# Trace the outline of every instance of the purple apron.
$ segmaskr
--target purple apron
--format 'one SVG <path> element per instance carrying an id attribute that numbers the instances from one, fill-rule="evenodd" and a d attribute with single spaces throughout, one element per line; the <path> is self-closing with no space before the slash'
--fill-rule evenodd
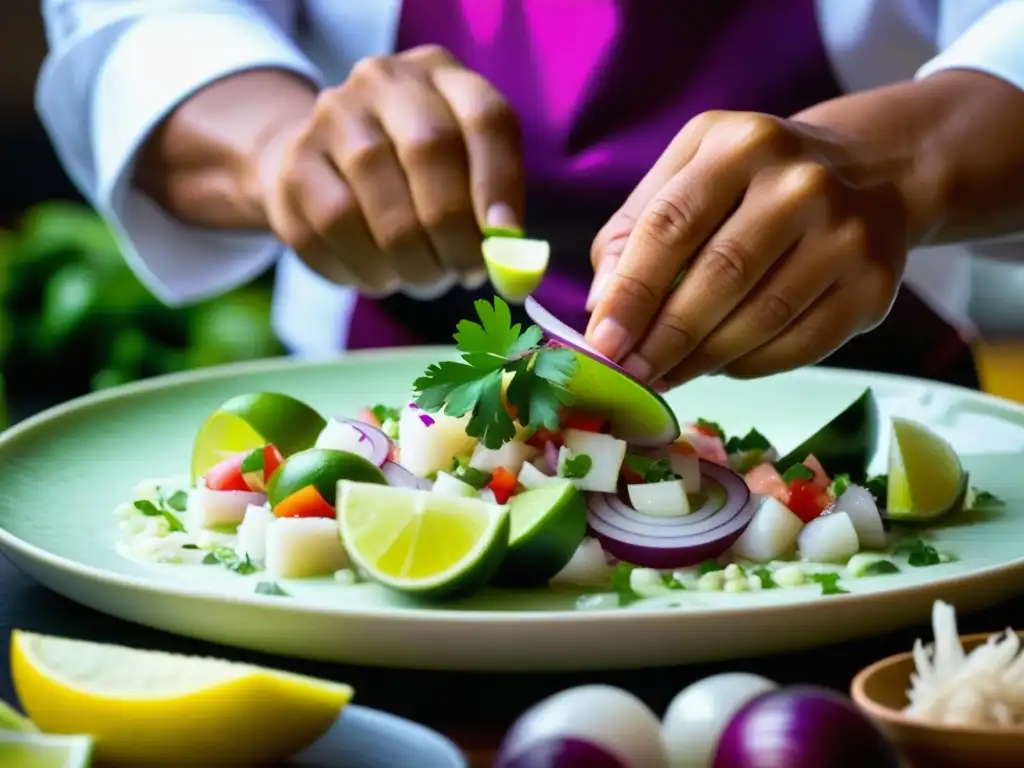
<path id="1" fill-rule="evenodd" d="M 552 267 L 535 296 L 555 314 L 582 332 L 588 319 L 584 307 L 591 275 L 589 242 L 690 118 L 711 109 L 756 111 L 785 116 L 841 94 L 823 49 L 812 0 L 571 0 L 404 0 L 396 45 L 398 51 L 429 43 L 443 45 L 468 67 L 482 74 L 508 98 L 522 124 L 528 182 L 526 231 L 552 242 Z M 472 300 L 493 295 L 487 286 L 474 293 L 457 288 L 429 305 L 400 295 L 382 300 L 359 298 L 351 323 L 348 349 L 448 343 L 459 319 L 472 316 Z M 867 360 L 840 360 L 851 367 L 891 368 L 871 349 Z M 895 340 L 880 346 L 885 352 L 903 346 L 891 364 L 905 368 L 907 347 Z M 950 328 L 932 315 L 947 347 Z M 914 316 L 925 306 L 907 291 L 901 293 L 916 302 Z M 920 349 L 921 326 L 910 325 Z"/>

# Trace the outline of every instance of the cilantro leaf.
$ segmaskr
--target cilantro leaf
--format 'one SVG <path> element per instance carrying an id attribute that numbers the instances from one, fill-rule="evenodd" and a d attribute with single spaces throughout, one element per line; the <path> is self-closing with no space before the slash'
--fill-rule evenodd
<path id="1" fill-rule="evenodd" d="M 571 479 L 584 477 L 591 471 L 593 464 L 593 460 L 588 454 L 583 453 L 566 458 L 563 464 L 560 474 L 562 477 Z"/>
<path id="2" fill-rule="evenodd" d="M 259 448 L 250 452 L 241 462 L 240 469 L 243 474 L 258 472 L 262 472 L 264 468 L 264 452 L 263 448 Z"/>
<path id="3" fill-rule="evenodd" d="M 849 487 L 853 483 L 849 474 L 842 473 L 833 478 L 830 489 L 835 498 L 837 498 L 843 494 Z"/>
<path id="4" fill-rule="evenodd" d="M 481 355 L 502 358 L 499 365 L 510 355 L 520 342 L 520 324 L 513 325 L 509 305 L 496 296 L 493 305 L 482 299 L 475 302 L 474 307 L 480 319 L 479 323 L 464 319 L 458 323 L 454 339 L 459 350 L 462 354 Z M 536 344 L 540 337 L 538 333 L 536 340 L 520 351 L 525 351 Z"/>
<path id="5" fill-rule="evenodd" d="M 161 506 L 159 507 L 151 501 L 143 499 L 134 501 L 133 506 L 144 515 L 152 517 L 162 517 L 167 521 L 170 532 L 181 532 L 185 531 L 185 527 L 179 518 L 170 511 Z"/>
<path id="6" fill-rule="evenodd" d="M 559 427 L 560 412 L 563 406 L 568 405 L 571 399 L 566 387 L 576 365 L 573 353 L 569 349 L 540 348 L 529 358 L 523 358 L 510 364 L 509 368 L 514 374 L 506 393 L 509 403 L 515 408 L 519 422 L 527 427 L 555 429 Z"/>
<path id="7" fill-rule="evenodd" d="M 879 475 L 866 479 L 865 486 L 876 500 L 883 500 L 887 498 L 888 480 L 888 475 Z"/>
<path id="8" fill-rule="evenodd" d="M 627 467 L 642 476 L 644 483 L 656 483 L 680 478 L 672 468 L 671 461 L 667 458 L 655 459 L 648 457 L 636 455 L 627 455 L 625 462 Z"/>
<path id="9" fill-rule="evenodd" d="M 700 430 L 712 433 L 715 436 L 725 442 L 727 441 L 726 435 L 720 425 L 715 422 L 709 421 L 699 417 L 695 426 Z"/>
<path id="10" fill-rule="evenodd" d="M 754 569 L 751 574 L 759 579 L 761 583 L 762 589 L 778 588 L 774 579 L 771 571 L 767 568 L 762 566 Z"/>
<path id="11" fill-rule="evenodd" d="M 288 593 L 283 590 L 276 582 L 261 581 L 256 585 L 255 592 L 258 594 L 277 596 L 288 596 Z"/>
<path id="12" fill-rule="evenodd" d="M 782 478 L 787 484 L 797 479 L 810 480 L 814 478 L 814 471 L 802 463 L 799 463 L 792 466 L 783 473 Z"/>
<path id="13" fill-rule="evenodd" d="M 185 512 L 187 508 L 188 498 L 188 494 L 182 490 L 178 490 L 165 500 L 166 505 L 176 512 Z"/>
<path id="14" fill-rule="evenodd" d="M 477 381 L 480 372 L 470 364 L 451 361 L 443 361 L 429 366 L 423 375 L 413 382 L 413 388 L 418 394 L 415 401 L 418 406 L 427 412 L 437 412 L 443 408 L 453 391 Z M 461 413 L 456 413 L 449 407 L 445 411 L 453 416 L 463 416 L 468 408 Z"/>
<path id="15" fill-rule="evenodd" d="M 399 409 L 379 404 L 372 407 L 370 411 L 381 425 L 388 421 L 392 421 L 396 422 L 400 420 L 400 414 Z"/>
<path id="16" fill-rule="evenodd" d="M 727 453 L 736 453 L 750 451 L 764 451 L 770 449 L 771 445 L 767 438 L 755 429 L 751 429 L 744 437 L 733 437 L 728 440 L 725 447 Z"/>
<path id="17" fill-rule="evenodd" d="M 1004 501 L 990 492 L 976 489 L 972 505 L 975 508 L 991 508 L 1004 506 Z"/>
<path id="18" fill-rule="evenodd" d="M 487 449 L 497 449 L 514 438 L 516 433 L 515 423 L 504 405 L 502 398 L 502 375 L 500 370 L 494 370 L 473 384 L 468 384 L 453 393 L 447 411 L 451 411 L 454 402 L 462 414 L 472 409 L 472 415 L 466 429 L 468 435 L 479 438 Z M 475 402 L 470 406 L 471 399 Z"/>
<path id="19" fill-rule="evenodd" d="M 883 559 L 870 563 L 863 571 L 864 576 L 886 575 L 900 573 L 898 566 L 891 562 Z"/>
<path id="20" fill-rule="evenodd" d="M 257 570 L 256 566 L 252 563 L 248 555 L 241 556 L 233 549 L 229 547 L 218 547 L 206 555 L 202 561 L 203 564 L 220 564 L 232 571 L 244 575 L 253 573 Z"/>
<path id="21" fill-rule="evenodd" d="M 839 586 L 839 573 L 813 573 L 807 574 L 807 579 L 812 582 L 821 585 L 821 595 L 845 594 L 849 592 Z"/>
<path id="22" fill-rule="evenodd" d="M 904 554 L 908 555 L 908 564 L 914 567 L 925 567 L 938 564 L 942 562 L 941 558 L 936 549 L 920 539 L 915 539 L 905 542 L 896 547 L 894 551 L 895 554 Z"/>

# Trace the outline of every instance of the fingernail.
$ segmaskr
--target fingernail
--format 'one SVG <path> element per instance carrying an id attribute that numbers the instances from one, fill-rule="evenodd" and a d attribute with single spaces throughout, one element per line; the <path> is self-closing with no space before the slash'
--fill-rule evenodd
<path id="1" fill-rule="evenodd" d="M 589 293 L 587 299 L 585 307 L 587 311 L 592 311 L 604 293 L 614 271 L 615 261 L 611 259 L 605 259 L 600 264 L 596 273 Z"/>
<path id="2" fill-rule="evenodd" d="M 617 360 L 623 352 L 628 339 L 628 331 L 614 318 L 609 317 L 601 320 L 595 328 L 592 339 L 592 344 L 601 352 L 613 360 Z"/>
<path id="3" fill-rule="evenodd" d="M 635 353 L 628 356 L 623 364 L 623 368 L 629 373 L 641 381 L 646 382 L 650 376 L 652 371 L 652 367 L 648 361 L 638 354 Z"/>
<path id="4" fill-rule="evenodd" d="M 521 233 L 521 226 L 516 213 L 511 206 L 504 203 L 497 203 L 490 206 L 486 213 L 486 223 L 489 228 L 498 228 L 515 230 Z"/>

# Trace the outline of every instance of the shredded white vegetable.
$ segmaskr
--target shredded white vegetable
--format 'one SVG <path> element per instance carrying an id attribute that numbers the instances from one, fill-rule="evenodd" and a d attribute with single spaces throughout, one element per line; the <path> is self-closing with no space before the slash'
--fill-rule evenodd
<path id="1" fill-rule="evenodd" d="M 934 644 L 925 646 L 920 639 L 915 641 L 913 654 L 916 670 L 911 676 L 911 685 L 908 695 L 910 703 L 903 711 L 910 716 L 938 724 L 996 727 L 1019 727 L 1024 725 L 1024 656 L 1018 635 L 1009 629 L 992 637 L 966 655 L 960 642 L 954 607 L 936 600 L 933 609 Z"/>

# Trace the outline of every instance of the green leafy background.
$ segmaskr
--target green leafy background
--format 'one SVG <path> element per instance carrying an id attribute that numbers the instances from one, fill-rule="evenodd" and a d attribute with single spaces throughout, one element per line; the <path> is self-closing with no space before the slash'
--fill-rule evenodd
<path id="1" fill-rule="evenodd" d="M 0 231 L 0 364 L 4 380 L 2 418 L 7 423 L 9 402 L 12 411 L 29 411 L 88 392 L 168 372 L 281 354 L 282 349 L 270 327 L 270 276 L 232 293 L 185 309 L 171 309 L 160 303 L 131 273 L 112 234 L 97 214 L 83 204 L 47 201 L 28 210 L 12 228 Z"/>

